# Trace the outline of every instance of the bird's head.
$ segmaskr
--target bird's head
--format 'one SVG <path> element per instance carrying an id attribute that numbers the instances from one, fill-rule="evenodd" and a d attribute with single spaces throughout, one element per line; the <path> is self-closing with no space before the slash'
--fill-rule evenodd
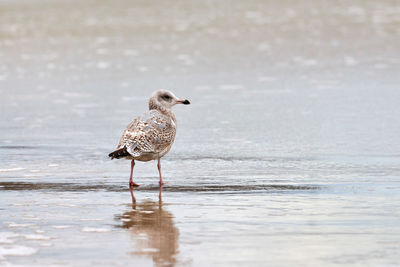
<path id="1" fill-rule="evenodd" d="M 158 107 L 169 109 L 171 109 L 174 105 L 179 104 L 183 104 L 187 105 L 191 103 L 186 99 L 182 99 L 178 98 L 171 92 L 167 90 L 158 90 L 153 93 L 149 101 L 149 109 L 158 109 Z"/>

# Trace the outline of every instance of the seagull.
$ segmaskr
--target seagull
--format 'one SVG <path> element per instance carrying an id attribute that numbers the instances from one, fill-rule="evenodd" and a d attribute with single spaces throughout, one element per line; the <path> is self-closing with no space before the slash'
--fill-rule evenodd
<path id="1" fill-rule="evenodd" d="M 167 90 L 158 90 L 153 93 L 149 100 L 149 111 L 134 119 L 125 129 L 115 151 L 111 152 L 108 156 L 112 159 L 117 159 L 124 158 L 131 161 L 131 169 L 129 183 L 130 187 L 140 186 L 133 181 L 133 171 L 135 164 L 135 160 L 143 161 L 158 160 L 157 166 L 159 173 L 159 182 L 160 186 L 164 184 L 162 179 L 160 159 L 169 152 L 175 139 L 177 123 L 175 116 L 171 109 L 174 105 L 179 104 L 187 105 L 191 103 L 186 99 L 179 99 L 171 92 Z"/>

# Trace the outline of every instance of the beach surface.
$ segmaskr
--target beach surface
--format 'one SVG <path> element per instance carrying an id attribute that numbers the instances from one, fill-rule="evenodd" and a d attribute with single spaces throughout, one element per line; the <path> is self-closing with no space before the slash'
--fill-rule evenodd
<path id="1" fill-rule="evenodd" d="M 173 4 L 165 1 L 49 1 L 45 0 L 17 1 L 0 0 L 0 266 L 381 266 L 399 266 L 400 260 L 400 10 L 398 1 L 267 1 L 178 1 Z M 176 139 L 171 151 L 161 161 L 166 185 L 159 189 L 156 162 L 136 163 L 133 180 L 142 185 L 131 192 L 128 186 L 130 163 L 125 160 L 110 160 L 107 156 L 116 146 L 123 130 L 130 121 L 147 110 L 147 101 L 152 92 L 160 88 L 169 89 L 179 97 L 191 100 L 191 105 L 174 107 L 178 126 Z"/>

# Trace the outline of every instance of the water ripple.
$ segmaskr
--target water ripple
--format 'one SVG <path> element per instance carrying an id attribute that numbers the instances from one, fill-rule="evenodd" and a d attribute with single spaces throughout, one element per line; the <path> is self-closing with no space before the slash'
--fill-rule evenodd
<path id="1" fill-rule="evenodd" d="M 240 192 L 263 191 L 293 191 L 316 190 L 320 189 L 322 187 L 315 185 L 304 185 L 282 184 L 251 184 L 249 185 L 229 184 L 227 185 L 191 185 L 187 186 L 177 185 L 169 185 L 163 186 L 163 191 L 176 192 Z M 114 192 L 127 191 L 128 187 L 124 185 L 96 184 L 70 183 L 60 183 L 40 182 L 36 183 L 20 182 L 0 182 L 0 190 L 7 190 L 20 191 L 24 190 L 29 191 L 67 191 L 71 192 L 94 191 L 105 191 Z M 144 185 L 134 189 L 137 191 L 155 191 L 159 190 L 159 185 Z"/>

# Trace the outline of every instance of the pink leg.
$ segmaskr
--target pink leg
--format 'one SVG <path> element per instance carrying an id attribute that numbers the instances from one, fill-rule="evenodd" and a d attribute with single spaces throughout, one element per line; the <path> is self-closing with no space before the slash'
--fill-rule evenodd
<path id="1" fill-rule="evenodd" d="M 159 181 L 160 186 L 164 185 L 165 184 L 162 179 L 161 168 L 160 159 L 158 159 L 158 163 L 157 165 L 159 173 L 160 180 Z"/>
<path id="2" fill-rule="evenodd" d="M 134 160 L 132 160 L 131 163 L 131 169 L 129 183 L 130 187 L 136 186 L 140 186 L 139 185 L 133 182 L 133 171 L 135 164 Z"/>

